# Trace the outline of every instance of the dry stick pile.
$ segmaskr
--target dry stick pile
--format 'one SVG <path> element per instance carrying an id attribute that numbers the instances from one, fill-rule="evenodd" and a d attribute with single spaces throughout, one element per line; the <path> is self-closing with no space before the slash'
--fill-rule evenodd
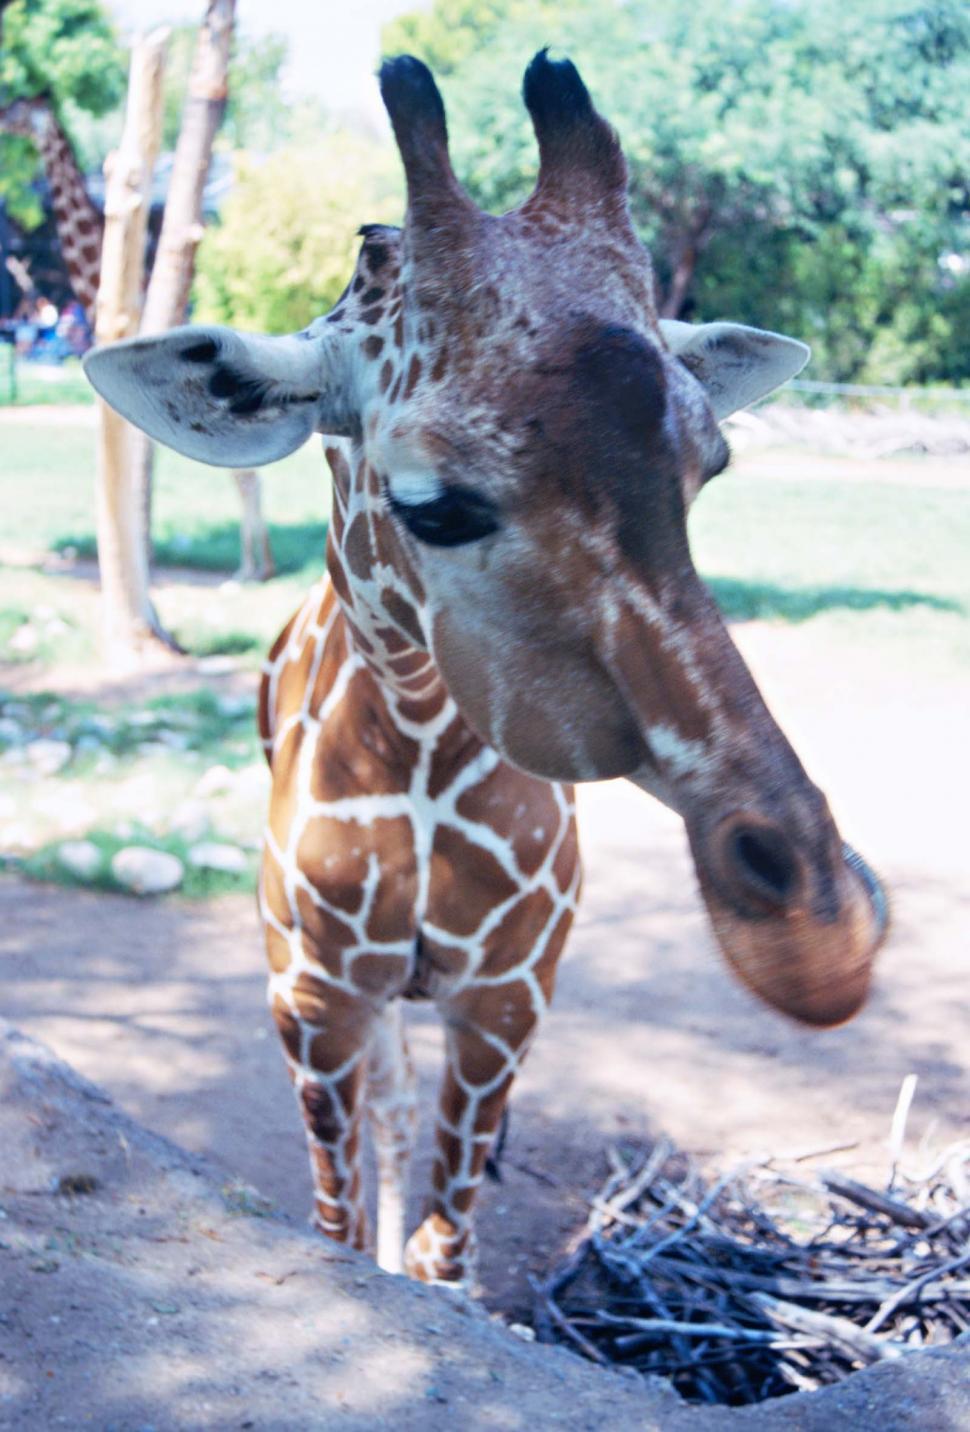
<path id="1" fill-rule="evenodd" d="M 536 1331 L 542 1341 L 564 1340 L 597 1363 L 620 1364 L 668 1378 L 686 1400 L 737 1405 L 834 1382 L 863 1366 L 916 1348 L 947 1343 L 970 1328 L 970 1142 L 953 1146 L 920 1172 L 900 1171 L 898 1149 L 915 1079 L 904 1082 L 894 1126 L 897 1143 L 887 1192 L 877 1191 L 833 1171 L 805 1178 L 802 1165 L 815 1154 L 790 1161 L 800 1172 L 784 1172 L 772 1158 L 742 1167 L 707 1187 L 688 1159 L 663 1140 L 639 1163 L 614 1151 L 612 1173 L 594 1204 L 582 1242 L 545 1284 L 534 1282 Z"/>

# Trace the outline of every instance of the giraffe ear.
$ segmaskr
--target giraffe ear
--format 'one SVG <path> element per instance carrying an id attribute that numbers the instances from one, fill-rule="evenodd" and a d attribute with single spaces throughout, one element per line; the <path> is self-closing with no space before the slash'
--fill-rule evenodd
<path id="1" fill-rule="evenodd" d="M 682 362 L 705 389 L 715 416 L 720 420 L 764 397 L 798 374 L 810 359 L 810 348 L 801 341 L 775 333 L 728 322 L 695 325 L 661 318 L 658 326 L 672 353 Z"/>
<path id="2" fill-rule="evenodd" d="M 275 461 L 296 450 L 314 431 L 338 434 L 349 432 L 342 352 L 336 335 L 271 337 L 240 334 L 224 327 L 180 327 L 158 337 L 131 339 L 94 350 L 84 360 L 85 373 L 95 389 L 121 415 L 155 439 L 198 461 L 226 467 L 258 466 Z"/>

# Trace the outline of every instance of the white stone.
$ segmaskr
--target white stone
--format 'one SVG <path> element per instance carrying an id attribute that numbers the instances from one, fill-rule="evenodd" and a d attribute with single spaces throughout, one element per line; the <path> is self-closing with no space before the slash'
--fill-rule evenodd
<path id="1" fill-rule="evenodd" d="M 175 889 L 181 884 L 184 873 L 182 862 L 174 855 L 142 846 L 128 846 L 116 853 L 111 862 L 112 874 L 119 883 L 137 895 L 149 895 L 165 893 Z"/>
<path id="2" fill-rule="evenodd" d="M 244 695 L 222 695 L 217 700 L 217 709 L 221 715 L 233 719 L 254 712 L 254 706 L 251 698 Z"/>
<path id="3" fill-rule="evenodd" d="M 28 622 L 19 627 L 9 640 L 8 645 L 11 650 L 21 653 L 30 653 L 37 649 L 39 641 L 39 636 L 36 630 Z"/>
<path id="4" fill-rule="evenodd" d="M 194 792 L 197 796 L 209 796 L 224 793 L 231 789 L 235 782 L 233 772 L 227 767 L 221 764 L 209 768 L 202 776 L 196 784 Z"/>
<path id="5" fill-rule="evenodd" d="M 185 840 L 193 842 L 201 841 L 208 831 L 210 823 L 207 807 L 201 802 L 190 800 L 184 802 L 177 807 L 170 821 L 169 829 L 182 836 Z"/>
<path id="6" fill-rule="evenodd" d="M 42 787 L 33 797 L 32 806 L 33 812 L 51 823 L 60 832 L 66 834 L 90 828 L 96 821 L 99 813 L 98 808 L 79 791 L 64 783 L 52 783 L 47 787 Z"/>
<path id="7" fill-rule="evenodd" d="M 69 742 L 42 738 L 31 741 L 27 748 L 27 760 L 41 775 L 52 775 L 58 772 L 71 760 L 72 748 Z"/>
<path id="8" fill-rule="evenodd" d="M 249 869 L 249 862 L 245 852 L 236 846 L 226 843 L 210 841 L 193 845 L 188 852 L 188 860 L 194 867 L 232 874 L 243 874 Z"/>
<path id="9" fill-rule="evenodd" d="M 174 730 L 164 728 L 158 731 L 154 739 L 156 743 L 168 749 L 182 751 L 186 750 L 191 746 L 192 738 L 189 732 L 181 730 Z"/>
<path id="10" fill-rule="evenodd" d="M 219 675 L 231 673 L 237 669 L 238 663 L 233 657 L 225 655 L 215 655 L 200 659 L 197 663 L 197 669 L 200 674 L 207 675 Z"/>
<path id="11" fill-rule="evenodd" d="M 62 866 L 81 880 L 90 880 L 99 869 L 102 859 L 101 850 L 92 842 L 87 840 L 65 841 L 57 847 L 57 859 Z"/>

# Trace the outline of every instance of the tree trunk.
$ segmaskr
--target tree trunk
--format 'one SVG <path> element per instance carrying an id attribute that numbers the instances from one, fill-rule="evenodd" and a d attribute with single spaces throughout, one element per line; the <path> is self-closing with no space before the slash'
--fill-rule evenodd
<path id="1" fill-rule="evenodd" d="M 242 582 L 257 581 L 267 581 L 275 575 L 275 565 L 271 549 L 268 530 L 262 511 L 260 474 L 256 471 L 249 469 L 233 471 L 242 506 L 241 545 L 241 564 L 235 575 L 235 580 Z"/>
<path id="2" fill-rule="evenodd" d="M 146 295 L 140 330 L 142 337 L 159 334 L 184 321 L 194 272 L 196 250 L 203 233 L 203 193 L 210 163 L 214 138 L 224 117 L 228 90 L 228 68 L 235 13 L 235 0 L 208 0 L 205 17 L 199 30 L 156 255 Z M 151 548 L 151 510 L 154 446 L 148 436 L 138 433 L 133 450 L 139 505 L 141 540 L 147 565 Z"/>
<path id="3" fill-rule="evenodd" d="M 683 236 L 680 242 L 670 284 L 659 306 L 659 317 L 676 319 L 680 317 L 689 295 L 699 257 L 708 240 L 711 215 L 710 209 L 704 209 Z"/>
<path id="4" fill-rule="evenodd" d="M 105 227 L 96 320 L 96 341 L 102 344 L 133 336 L 137 333 L 144 266 L 145 239 L 152 177 L 162 129 L 162 86 L 168 31 L 157 31 L 133 48 L 124 129 L 119 149 L 106 161 Z M 97 458 L 97 536 L 102 595 L 103 640 L 107 659 L 113 664 L 131 664 L 144 644 L 165 637 L 149 597 L 147 561 L 140 526 L 131 450 L 134 430 L 99 398 Z"/>

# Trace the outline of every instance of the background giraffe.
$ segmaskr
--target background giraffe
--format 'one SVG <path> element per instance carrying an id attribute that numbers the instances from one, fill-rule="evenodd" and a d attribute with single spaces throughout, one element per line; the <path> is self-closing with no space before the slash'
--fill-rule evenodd
<path id="1" fill-rule="evenodd" d="M 262 685 L 260 724 L 274 778 L 261 887 L 273 1011 L 307 1127 L 320 1229 L 334 1238 L 368 1247 L 358 1154 L 363 1115 L 370 1112 L 380 1171 L 378 1253 L 385 1267 L 401 1267 L 402 1189 L 414 1124 L 413 1084 L 395 998 L 434 998 L 445 1025 L 447 1050 L 430 1208 L 404 1251 L 404 1266 L 425 1280 L 465 1284 L 474 1268 L 473 1206 L 488 1147 L 549 997 L 581 883 L 570 782 L 625 775 L 683 816 L 703 896 L 722 951 L 744 981 L 769 1002 L 812 1025 L 847 1019 L 862 1003 L 887 916 L 879 882 L 839 838 L 826 806 L 769 713 L 689 558 L 685 512 L 701 485 L 725 468 L 729 453 L 715 421 L 776 387 L 805 363 L 804 345 L 734 324 L 657 325 L 650 265 L 629 220 L 623 153 L 570 63 L 554 64 L 541 52 L 526 71 L 525 97 L 539 141 L 540 173 L 533 196 L 501 219 L 479 212 L 460 188 L 449 163 L 443 106 L 427 68 L 406 56 L 383 66 L 382 87 L 409 183 L 404 231 L 367 227 L 355 275 L 338 307 L 301 334 L 272 340 L 201 327 L 113 346 L 88 358 L 88 376 L 123 414 L 189 455 L 212 461 L 271 461 L 324 431 L 335 492 L 326 581 L 313 591 L 273 648 Z"/>
<path id="2" fill-rule="evenodd" d="M 46 174 L 59 243 L 72 288 L 93 328 L 99 280 L 103 231 L 103 216 L 88 194 L 82 173 L 72 146 L 47 95 L 21 99 L 0 111 L 0 130 L 30 138 L 37 146 Z"/>

